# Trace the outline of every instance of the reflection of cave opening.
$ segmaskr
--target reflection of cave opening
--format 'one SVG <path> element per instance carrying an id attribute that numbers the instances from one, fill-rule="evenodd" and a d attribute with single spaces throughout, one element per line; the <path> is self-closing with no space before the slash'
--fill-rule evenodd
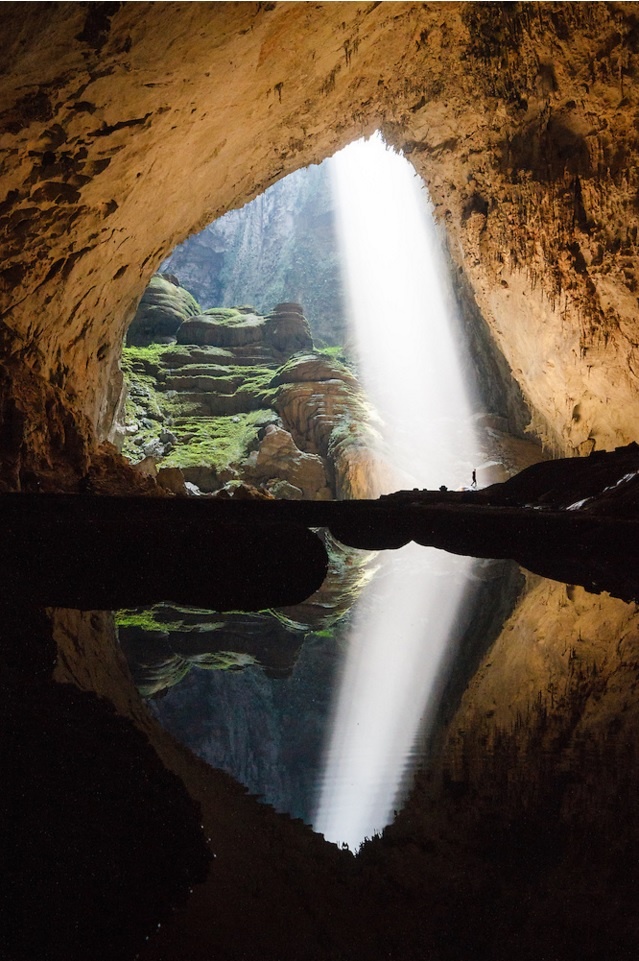
<path id="1" fill-rule="evenodd" d="M 436 268 L 425 266 L 437 246 L 425 195 L 409 165 L 375 139 L 350 146 L 337 158 L 286 179 L 242 211 L 232 212 L 175 251 L 150 286 L 129 332 L 124 361 L 130 382 L 124 449 L 141 470 L 159 471 L 160 482 L 173 492 L 316 499 L 370 497 L 401 487 L 469 484 L 475 468 L 481 483 L 510 470 L 517 457 L 498 403 L 479 414 L 481 389 L 474 389 L 475 412 L 461 388 L 463 380 L 475 382 L 468 346 L 460 350 L 464 371 L 459 373 L 455 348 L 466 335 L 459 317 L 453 331 L 429 327 L 431 317 L 455 306 L 452 286 L 433 287 L 447 272 L 442 258 Z M 164 603 L 151 612 L 130 611 L 119 614 L 120 636 L 143 694 L 156 696 L 155 709 L 161 720 L 214 766 L 224 767 L 275 806 L 309 820 L 316 815 L 327 837 L 354 845 L 387 822 L 404 786 L 440 675 L 448 634 L 467 579 L 467 562 L 454 559 L 444 583 L 430 551 L 404 551 L 397 568 L 383 561 L 379 588 L 398 609 L 381 611 L 369 584 L 366 605 L 358 610 L 353 606 L 379 562 L 361 552 L 345 550 L 328 539 L 331 573 L 321 592 L 298 609 L 242 615 L 199 614 Z M 385 721 L 364 750 L 357 738 L 340 761 L 334 743 L 347 741 L 346 724 L 365 729 L 373 716 L 381 720 L 379 695 L 370 687 L 368 706 L 348 720 L 338 702 L 332 710 L 341 727 L 328 744 L 329 686 L 337 671 L 337 649 L 359 650 L 359 674 L 385 678 Z M 379 806 L 355 828 L 332 825 L 326 796 L 352 779 L 336 768 L 362 758 L 370 746 L 386 746 L 372 786 L 369 771 L 354 791 L 337 802 L 355 808 L 366 792 L 378 795 Z M 409 720 L 401 734 L 393 725 L 407 698 L 413 704 Z M 396 701 L 391 707 L 388 681 L 396 666 Z M 362 667 L 360 659 L 376 652 L 377 664 Z M 445 582 L 446 613 L 436 597 Z M 347 704 L 354 683 L 345 679 Z M 301 717 L 313 730 L 300 733 Z M 429 616 L 426 599 L 438 610 Z M 366 609 L 374 618 L 364 626 Z"/>

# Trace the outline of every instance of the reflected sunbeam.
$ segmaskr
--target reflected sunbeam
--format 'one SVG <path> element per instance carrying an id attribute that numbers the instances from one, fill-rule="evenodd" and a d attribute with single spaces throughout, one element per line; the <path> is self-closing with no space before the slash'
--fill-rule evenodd
<path id="1" fill-rule="evenodd" d="M 436 708 L 441 668 L 452 642 L 451 632 L 466 593 L 471 560 L 410 544 L 399 551 L 386 553 L 371 590 L 358 601 L 331 727 L 331 738 L 326 755 L 314 828 L 329 839 L 356 849 L 365 838 L 381 831 L 403 800 L 413 767 L 419 756 L 419 742 Z"/>
<path id="2" fill-rule="evenodd" d="M 376 136 L 350 145 L 332 159 L 345 278 L 363 382 L 384 423 L 386 446 L 392 462 L 422 487 L 457 486 L 470 483 L 475 457 L 475 441 L 471 423 L 471 404 L 461 371 L 450 302 L 442 279 L 445 273 L 425 188 L 409 163 Z M 406 789 L 420 739 L 436 705 L 437 680 L 451 640 L 451 631 L 462 604 L 473 560 L 454 556 L 445 561 L 446 579 L 441 576 L 441 552 L 410 546 L 386 557 L 375 581 L 374 601 L 359 600 L 334 708 L 313 826 L 326 837 L 354 848 L 388 824 Z"/>

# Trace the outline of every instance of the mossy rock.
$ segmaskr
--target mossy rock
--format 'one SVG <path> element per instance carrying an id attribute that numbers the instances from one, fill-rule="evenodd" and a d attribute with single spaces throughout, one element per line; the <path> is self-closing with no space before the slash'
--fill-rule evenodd
<path id="1" fill-rule="evenodd" d="M 306 350 L 295 353 L 286 363 L 281 366 L 271 381 L 271 386 L 275 387 L 286 383 L 313 382 L 321 383 L 331 380 L 339 380 L 354 387 L 358 387 L 357 379 L 347 367 L 334 357 L 327 354 L 323 351 Z"/>
<path id="2" fill-rule="evenodd" d="M 172 339 L 186 317 L 197 316 L 202 310 L 195 299 L 187 290 L 158 274 L 153 276 L 143 296 L 127 333 L 127 344 L 141 346 L 166 339 Z"/>
<path id="3" fill-rule="evenodd" d="M 238 311 L 229 309 L 228 316 L 204 314 L 185 320 L 176 332 L 177 344 L 230 348 L 261 344 L 264 339 L 265 319 L 254 314 L 244 315 Z"/>
<path id="4" fill-rule="evenodd" d="M 178 440 L 174 450 L 163 460 L 163 465 L 169 467 L 178 467 L 182 469 L 204 465 L 213 468 L 218 474 L 244 461 L 252 449 L 257 448 L 260 429 L 279 420 L 274 410 L 260 410 L 243 414 L 205 418 L 183 419 L 174 423 L 172 429 Z"/>

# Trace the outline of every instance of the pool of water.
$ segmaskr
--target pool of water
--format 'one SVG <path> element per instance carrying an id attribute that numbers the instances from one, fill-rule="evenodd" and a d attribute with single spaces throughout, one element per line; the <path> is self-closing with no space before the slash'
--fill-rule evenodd
<path id="1" fill-rule="evenodd" d="M 120 639 L 141 689 L 162 725 L 212 766 L 228 772 L 276 810 L 301 819 L 330 840 L 356 851 L 364 840 L 380 833 L 402 807 L 416 769 L 425 764 L 437 731 L 459 698 L 462 685 L 475 659 L 498 632 L 523 582 L 516 565 L 506 562 L 478 561 L 412 545 L 374 557 L 352 552 L 360 568 L 368 567 L 345 610 L 331 608 L 324 595 L 316 607 L 262 614 L 228 615 L 182 610 L 164 609 L 145 619 L 144 611 L 120 619 Z M 353 565 L 344 565 L 340 572 L 352 582 Z"/>

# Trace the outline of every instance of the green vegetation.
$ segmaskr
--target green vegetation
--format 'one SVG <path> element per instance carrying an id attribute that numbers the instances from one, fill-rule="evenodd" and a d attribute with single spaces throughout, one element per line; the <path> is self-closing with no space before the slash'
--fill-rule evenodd
<path id="1" fill-rule="evenodd" d="M 156 631 L 185 634 L 194 631 L 199 634 L 204 630 L 211 631 L 224 627 L 225 623 L 224 619 L 220 620 L 220 615 L 216 612 L 162 602 L 150 607 L 130 609 L 123 609 L 116 612 L 115 617 L 116 624 L 123 628 L 138 628 L 145 631 Z"/>
<path id="2" fill-rule="evenodd" d="M 352 367 L 352 363 L 347 357 L 344 346 L 335 345 L 333 346 L 327 346 L 319 348 L 316 348 L 316 352 L 322 356 L 340 363 L 349 369 Z"/>
<path id="3" fill-rule="evenodd" d="M 245 322 L 247 314 L 253 311 L 249 308 L 209 308 L 203 312 L 204 316 L 210 317 L 214 321 L 222 322 L 227 326 L 234 326 L 239 325 Z"/>
<path id="4" fill-rule="evenodd" d="M 180 630 L 182 626 L 182 622 L 176 622 L 164 621 L 157 618 L 157 608 L 147 608 L 143 609 L 126 609 L 120 610 L 115 613 L 115 623 L 118 628 L 137 628 L 142 631 L 147 632 L 156 632 L 167 633 Z"/>
<path id="5" fill-rule="evenodd" d="M 178 440 L 178 444 L 163 461 L 164 466 L 185 468 L 204 465 L 213 467 L 218 473 L 232 465 L 241 462 L 257 444 L 258 429 L 276 420 L 277 416 L 274 410 L 259 410 L 248 413 L 225 416 L 176 420 L 171 429 Z"/>
<path id="6" fill-rule="evenodd" d="M 122 357 L 122 368 L 129 387 L 125 410 L 125 424 L 138 429 L 126 436 L 122 452 L 134 462 L 141 460 L 145 448 L 157 441 L 162 431 L 169 430 L 177 440 L 173 450 L 162 460 L 163 466 L 175 467 L 211 466 L 220 471 L 242 460 L 256 443 L 259 428 L 276 420 L 276 414 L 271 408 L 276 391 L 269 386 L 275 370 L 275 366 L 214 363 L 230 356 L 227 351 L 210 348 L 205 349 L 153 344 L 145 347 L 124 347 Z M 206 394 L 199 396 L 195 388 L 186 395 L 170 390 L 159 389 L 171 375 L 187 376 L 209 375 L 219 381 L 219 394 L 232 399 L 228 408 L 240 411 L 226 416 L 207 416 Z M 193 354 L 198 363 L 197 368 L 192 365 Z"/>
<path id="7" fill-rule="evenodd" d="M 162 357 L 168 351 L 173 349 L 173 345 L 153 343 L 145 347 L 129 346 L 123 347 L 121 365 L 124 374 L 143 373 L 156 375 L 162 363 Z"/>

